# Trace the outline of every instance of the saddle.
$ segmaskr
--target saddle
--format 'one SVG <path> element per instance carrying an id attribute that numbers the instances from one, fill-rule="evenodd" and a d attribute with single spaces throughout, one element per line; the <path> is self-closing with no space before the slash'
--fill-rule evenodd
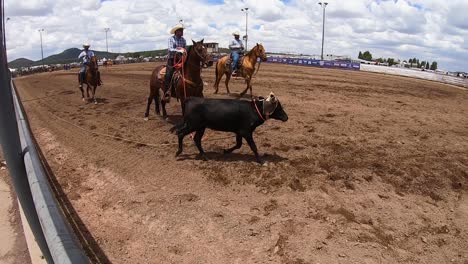
<path id="1" fill-rule="evenodd" d="M 158 73 L 157 77 L 158 79 L 159 80 L 163 82 L 164 82 L 166 71 L 166 67 L 162 67 Z"/>

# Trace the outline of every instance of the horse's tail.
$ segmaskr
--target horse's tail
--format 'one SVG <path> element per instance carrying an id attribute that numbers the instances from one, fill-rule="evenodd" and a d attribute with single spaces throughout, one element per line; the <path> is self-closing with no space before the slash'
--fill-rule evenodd
<path id="1" fill-rule="evenodd" d="M 218 74 L 218 64 L 220 63 L 220 59 L 218 59 L 216 63 L 215 72 L 215 80 L 217 80 L 218 76 L 219 72 Z"/>

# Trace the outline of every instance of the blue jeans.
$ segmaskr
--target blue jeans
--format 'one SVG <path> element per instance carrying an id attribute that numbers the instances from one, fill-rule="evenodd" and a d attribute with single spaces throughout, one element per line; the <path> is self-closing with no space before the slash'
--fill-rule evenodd
<path id="1" fill-rule="evenodd" d="M 233 51 L 232 54 L 232 60 L 231 67 L 232 71 L 233 71 L 237 70 L 237 66 L 240 55 L 240 52 L 237 51 Z"/>

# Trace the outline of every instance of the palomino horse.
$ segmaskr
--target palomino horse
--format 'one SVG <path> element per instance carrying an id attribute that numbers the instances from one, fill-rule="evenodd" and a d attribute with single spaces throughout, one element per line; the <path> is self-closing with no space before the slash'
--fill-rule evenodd
<path id="1" fill-rule="evenodd" d="M 257 58 L 261 58 L 262 61 L 266 61 L 267 59 L 265 51 L 263 45 L 257 43 L 257 45 L 253 48 L 242 58 L 241 66 L 236 75 L 244 78 L 247 84 L 246 89 L 239 95 L 243 96 L 247 91 L 250 87 L 250 94 L 252 97 L 252 90 L 251 79 L 254 74 Z M 216 78 L 214 86 L 215 90 L 214 94 L 218 93 L 219 85 L 220 81 L 225 73 L 226 77 L 225 83 L 228 95 L 230 93 L 228 84 L 231 77 L 231 72 L 230 65 L 231 61 L 230 56 L 224 56 L 217 61 L 215 72 L 215 78 Z"/>
<path id="2" fill-rule="evenodd" d="M 171 82 L 171 89 L 167 89 L 171 96 L 180 100 L 182 109 L 182 115 L 185 111 L 185 98 L 193 96 L 196 97 L 203 97 L 203 82 L 201 76 L 201 71 L 202 67 L 207 67 L 212 66 L 213 62 L 211 57 L 208 53 L 206 48 L 203 44 L 203 40 L 196 42 L 192 40 L 193 44 L 182 57 L 181 63 L 175 63 L 176 70 Z M 148 98 L 146 111 L 145 114 L 145 120 L 148 120 L 150 106 L 153 100 L 155 101 L 155 106 L 156 114 L 161 115 L 160 110 L 159 103 L 161 103 L 162 110 L 164 119 L 167 119 L 167 113 L 165 108 L 166 102 L 164 94 L 162 98 L 160 96 L 159 89 L 163 93 L 165 65 L 162 65 L 157 67 L 153 70 L 150 82 L 150 94 Z"/>
<path id="3" fill-rule="evenodd" d="M 92 97 L 91 100 L 94 101 L 94 104 L 97 104 L 97 101 L 95 97 L 96 87 L 101 84 L 100 83 L 100 75 L 99 77 L 97 58 L 94 56 L 92 56 L 86 70 L 85 78 L 82 84 L 86 84 L 87 86 L 86 90 L 87 96 L 86 98 L 89 98 L 89 90 L 91 89 L 92 93 Z M 80 88 L 82 95 L 82 100 L 85 101 L 84 92 L 83 88 L 81 86 Z"/>

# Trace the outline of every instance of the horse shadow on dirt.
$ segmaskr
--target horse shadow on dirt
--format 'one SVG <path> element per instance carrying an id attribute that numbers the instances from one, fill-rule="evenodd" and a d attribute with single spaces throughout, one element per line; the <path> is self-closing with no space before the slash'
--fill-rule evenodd
<path id="1" fill-rule="evenodd" d="M 254 153 L 232 153 L 226 154 L 222 152 L 208 151 L 205 152 L 207 158 L 206 162 L 213 161 L 230 162 L 234 162 L 241 161 L 250 163 L 251 161 L 256 163 Z M 277 154 L 264 153 L 261 157 L 265 162 L 277 163 L 280 162 L 287 161 L 288 159 Z M 194 160 L 205 161 L 201 159 L 198 153 L 194 154 L 195 153 L 188 153 L 186 154 L 182 154 L 177 157 L 178 161 L 190 160 Z"/>

